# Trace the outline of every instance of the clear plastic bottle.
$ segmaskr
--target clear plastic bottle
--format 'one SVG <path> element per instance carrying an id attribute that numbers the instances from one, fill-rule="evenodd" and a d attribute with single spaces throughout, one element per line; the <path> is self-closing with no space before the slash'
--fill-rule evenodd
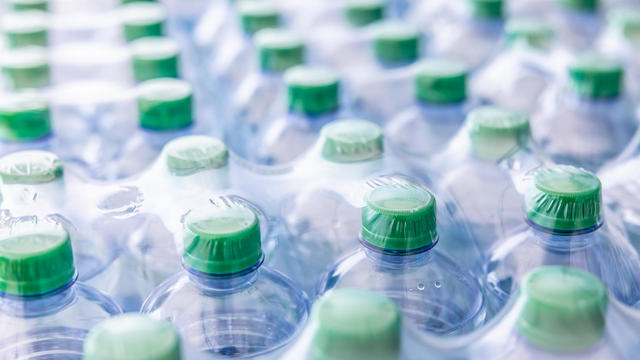
<path id="1" fill-rule="evenodd" d="M 254 37 L 258 54 L 260 70 L 251 72 L 240 84 L 231 97 L 230 112 L 225 121 L 224 139 L 233 152 L 246 159 L 250 150 L 247 147 L 251 141 L 267 124 L 267 120 L 280 116 L 286 107 L 285 102 L 287 89 L 283 81 L 283 72 L 294 66 L 300 65 L 304 62 L 305 48 L 303 41 L 295 32 L 279 29 L 265 29 L 258 32 Z"/>
<path id="2" fill-rule="evenodd" d="M 429 59 L 421 62 L 417 65 L 414 77 L 413 96 L 409 97 L 414 101 L 403 111 L 391 118 L 385 129 L 390 142 L 395 150 L 402 154 L 414 157 L 429 157 L 443 149 L 454 136 L 462 125 L 473 102 L 467 98 L 467 86 L 468 68 L 462 63 L 458 61 L 445 59 Z"/>
<path id="3" fill-rule="evenodd" d="M 373 189 L 366 197 L 366 205 L 362 211 L 362 228 L 360 236 L 361 248 L 344 257 L 325 274 L 318 287 L 320 295 L 337 288 L 357 288 L 368 289 L 389 297 L 400 307 L 408 320 L 416 324 L 423 331 L 444 336 L 468 332 L 482 324 L 485 318 L 485 308 L 483 290 L 477 278 L 469 271 L 457 265 L 455 261 L 434 248 L 440 240 L 436 227 L 436 205 L 434 196 L 426 190 L 411 184 L 386 184 Z M 443 237 L 441 242 L 455 242 L 459 239 Z"/>
<path id="4" fill-rule="evenodd" d="M 595 172 L 608 161 L 619 155 L 629 143 L 637 128 L 638 119 L 636 104 L 624 94 L 624 68 L 620 62 L 596 55 L 588 55 L 574 59 L 569 66 L 564 83 L 548 90 L 544 96 L 540 111 L 532 119 L 532 133 L 544 152 L 557 162 L 585 168 Z"/>
<path id="5" fill-rule="evenodd" d="M 553 25 L 554 29 L 561 44 L 575 51 L 586 51 L 592 48 L 593 42 L 598 36 L 602 29 L 604 24 L 603 17 L 599 10 L 602 6 L 602 0 L 555 0 L 556 9 L 551 11 L 549 18 Z"/>
<path id="6" fill-rule="evenodd" d="M 354 289 L 339 289 L 329 293 L 315 303 L 312 310 L 313 316 L 310 323 L 282 360 L 344 360 L 359 359 L 382 360 L 399 360 L 407 358 L 403 347 L 402 326 L 402 313 L 396 304 L 390 299 L 370 291 Z"/>
<path id="7" fill-rule="evenodd" d="M 523 278 L 530 270 L 547 265 L 573 266 L 589 272 L 601 279 L 615 298 L 629 306 L 637 306 L 640 300 L 640 259 L 626 239 L 624 230 L 612 215 L 605 221 L 601 198 L 601 182 L 596 176 L 585 170 L 565 165 L 542 168 L 533 173 L 531 183 L 525 197 L 528 228 L 508 238 L 492 249 L 487 268 L 487 279 L 489 287 L 499 301 L 498 308 L 502 307 L 516 291 Z"/>
<path id="8" fill-rule="evenodd" d="M 220 357 L 261 357 L 277 359 L 282 352 L 282 348 L 300 331 L 308 316 L 308 300 L 305 294 L 283 275 L 262 265 L 264 257 L 262 250 L 258 217 L 250 208 L 222 204 L 190 213 L 184 218 L 185 234 L 185 249 L 183 257 L 184 270 L 158 287 L 145 302 L 141 311 L 155 318 L 166 319 L 173 323 L 181 333 L 187 346 Z"/>
<path id="9" fill-rule="evenodd" d="M 82 343 L 89 329 L 102 320 L 121 312 L 120 308 L 110 298 L 93 288 L 76 281 L 77 273 L 74 267 L 71 243 L 69 235 L 60 224 L 46 221 L 35 222 L 27 219 L 3 224 L 0 230 L 0 255 L 3 265 L 0 270 L 0 359 L 30 359 L 39 358 L 62 359 L 82 359 Z"/>

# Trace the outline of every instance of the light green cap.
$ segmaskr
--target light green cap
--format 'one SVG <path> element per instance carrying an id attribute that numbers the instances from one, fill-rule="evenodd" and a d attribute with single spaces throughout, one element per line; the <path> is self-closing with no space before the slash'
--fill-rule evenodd
<path id="1" fill-rule="evenodd" d="M 486 19 L 500 19 L 503 17 L 504 7 L 504 0 L 467 0 L 471 2 L 472 13 L 473 17 L 477 18 Z"/>
<path id="2" fill-rule="evenodd" d="M 408 24 L 394 21 L 388 21 L 375 25 L 375 30 L 374 49 L 377 59 L 382 62 L 389 63 L 408 62 L 415 61 L 420 55 L 420 33 L 418 29 Z"/>
<path id="3" fill-rule="evenodd" d="M 50 110 L 48 101 L 45 96 L 37 92 L 29 91 L 22 91 L 14 93 L 6 93 L 0 99 L 0 139 L 8 141 L 28 141 L 45 137 L 51 134 Z"/>
<path id="4" fill-rule="evenodd" d="M 24 11 L 33 10 L 48 11 L 48 0 L 9 0 L 9 2 L 13 11 Z"/>
<path id="5" fill-rule="evenodd" d="M 185 227 L 184 238 L 185 245 L 183 258 L 185 265 L 200 272 L 212 275 L 227 275 L 247 270 L 259 263 L 262 257 L 260 228 L 258 219 L 254 211 L 245 206 L 234 204 L 225 203 L 221 205 L 192 211 L 186 215 L 184 222 Z"/>
<path id="6" fill-rule="evenodd" d="M 227 166 L 229 154 L 227 148 L 224 143 L 217 139 L 212 137 L 200 135 L 192 135 L 178 138 L 171 141 L 165 145 L 164 150 L 167 167 L 172 174 L 178 176 L 187 176 L 201 171 L 221 168 Z"/>
<path id="7" fill-rule="evenodd" d="M 157 0 L 120 0 L 121 4 L 126 4 L 138 2 L 157 2 Z"/>
<path id="8" fill-rule="evenodd" d="M 167 37 L 147 37 L 132 41 L 131 46 L 134 78 L 139 82 L 159 78 L 179 78 L 178 69 L 180 49 L 176 41 Z"/>
<path id="9" fill-rule="evenodd" d="M 42 184 L 51 182 L 63 176 L 63 169 L 62 164 L 58 156 L 50 152 L 34 150 L 22 151 L 11 153 L 0 158 L 0 178 L 4 184 Z"/>
<path id="10" fill-rule="evenodd" d="M 302 66 L 297 66 L 286 71 L 284 75 L 284 80 L 288 89 L 289 108 L 294 111 L 301 112 L 310 115 L 316 115 L 336 110 L 339 106 L 339 77 L 334 71 L 324 67 Z"/>
<path id="11" fill-rule="evenodd" d="M 506 42 L 510 45 L 523 43 L 531 47 L 539 49 L 545 49 L 549 48 L 554 36 L 554 31 L 548 22 L 542 19 L 532 18 L 515 18 L 508 21 L 505 27 Z"/>
<path id="12" fill-rule="evenodd" d="M 443 104 L 457 103 L 465 100 L 467 95 L 467 79 L 469 70 L 467 66 L 462 62 L 450 59 L 429 59 L 421 62 L 418 68 L 415 79 L 416 96 L 420 100 L 428 103 Z"/>
<path id="13" fill-rule="evenodd" d="M 362 222 L 361 235 L 363 240 L 378 248 L 386 250 L 412 251 L 433 245 L 437 240 L 436 217 L 436 201 L 434 196 L 427 190 L 412 184 L 386 184 L 375 188 L 368 193 L 365 198 L 366 204 L 362 211 Z"/>
<path id="14" fill-rule="evenodd" d="M 138 104 L 140 125 L 144 128 L 155 130 L 173 130 L 186 127 L 192 125 L 192 88 L 187 82 L 178 79 L 162 78 L 149 80 L 140 84 L 138 88 Z"/>
<path id="15" fill-rule="evenodd" d="M 84 344 L 84 359 L 89 360 L 181 360 L 181 343 L 179 334 L 168 321 L 155 319 L 139 314 L 126 314 L 104 320 L 90 330 Z"/>
<path id="16" fill-rule="evenodd" d="M 577 231 L 591 228 L 601 223 L 601 183 L 597 176 L 585 170 L 571 166 L 558 165 L 537 170 L 534 175 L 534 183 L 526 195 L 526 215 L 531 222 L 545 228 L 564 231 Z"/>
<path id="17" fill-rule="evenodd" d="M 592 12 L 597 10 L 599 6 L 599 0 L 557 0 L 559 4 L 565 8 L 573 10 L 581 11 L 585 11 Z"/>
<path id="18" fill-rule="evenodd" d="M 377 125 L 368 121 L 354 119 L 328 123 L 321 129 L 322 149 L 322 156 L 328 161 L 340 163 L 349 163 L 365 161 L 379 158 L 384 154 L 383 135 L 382 129 Z"/>
<path id="19" fill-rule="evenodd" d="M 160 4 L 152 2 L 134 2 L 121 7 L 121 18 L 125 39 L 131 41 L 145 37 L 152 36 L 164 36 L 164 28 L 167 17 L 165 8 Z"/>
<path id="20" fill-rule="evenodd" d="M 596 277 L 582 270 L 570 267 L 558 266 L 546 266 L 532 271 L 523 280 L 519 295 L 525 304 L 518 320 L 517 327 L 520 334 L 526 339 L 540 348 L 552 351 L 579 351 L 589 348 L 601 340 L 604 335 L 608 296 L 607 290 L 603 283 Z"/>
<path id="21" fill-rule="evenodd" d="M 303 63 L 305 49 L 302 39 L 292 31 L 283 29 L 263 29 L 256 33 L 255 40 L 258 49 L 259 55 L 260 66 L 263 71 L 280 72 Z"/>
<path id="22" fill-rule="evenodd" d="M 347 0 L 346 11 L 346 17 L 350 24 L 354 26 L 359 27 L 367 25 L 383 19 L 384 15 L 384 11 L 386 4 L 386 0 Z"/>
<path id="23" fill-rule="evenodd" d="M 270 28 L 275 28 L 279 27 L 280 21 L 280 14 L 274 3 L 270 1 L 260 0 L 244 0 L 238 3 L 238 13 L 239 11 L 241 25 L 244 32 L 249 35 L 253 35 L 260 30 Z"/>
<path id="24" fill-rule="evenodd" d="M 0 228 L 0 292 L 7 294 L 24 296 L 42 294 L 62 287 L 74 278 L 75 272 L 71 243 L 67 231 L 59 224 L 46 221 L 20 221 L 9 223 Z"/>
<path id="25" fill-rule="evenodd" d="M 3 28 L 7 41 L 8 47 L 15 48 L 33 46 L 48 46 L 47 35 L 48 19 L 46 13 L 42 11 L 30 10 L 32 11 L 25 11 L 9 13 L 3 17 Z"/>
<path id="26" fill-rule="evenodd" d="M 6 87 L 13 89 L 38 88 L 48 86 L 50 82 L 50 75 L 48 58 L 45 47 L 26 47 L 8 50 L 3 53 L 1 63 Z"/>
<path id="27" fill-rule="evenodd" d="M 640 8 L 630 8 L 624 7 L 622 8 L 613 10 L 607 17 L 608 19 L 609 26 L 618 31 L 623 36 L 630 41 L 634 43 L 640 43 Z"/>
<path id="28" fill-rule="evenodd" d="M 337 289 L 320 299 L 313 308 L 312 319 L 317 325 L 317 331 L 313 339 L 311 354 L 312 360 L 350 360 L 357 359 L 380 360 L 398 360 L 400 353 L 402 315 L 398 307 L 393 301 L 386 297 L 370 291 L 353 289 Z"/>
<path id="29" fill-rule="evenodd" d="M 468 114 L 466 121 L 468 125 L 469 134 L 471 142 L 471 149 L 474 155 L 482 160 L 495 161 L 511 154 L 520 149 L 527 143 L 530 134 L 529 119 L 525 114 L 517 111 L 495 106 L 483 106 L 475 109 Z"/>
<path id="30" fill-rule="evenodd" d="M 569 88 L 577 94 L 582 97 L 598 99 L 599 98 L 614 98 L 619 96 L 621 92 L 624 79 L 624 68 L 621 62 L 597 55 L 588 55 L 579 58 L 572 62 L 568 68 L 569 76 Z"/>

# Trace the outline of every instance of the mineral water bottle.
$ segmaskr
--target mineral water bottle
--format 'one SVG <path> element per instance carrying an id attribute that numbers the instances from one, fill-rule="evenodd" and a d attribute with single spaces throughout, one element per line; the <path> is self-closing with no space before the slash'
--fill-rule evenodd
<path id="1" fill-rule="evenodd" d="M 547 91 L 542 101 L 541 109 L 532 119 L 532 134 L 544 151 L 556 162 L 578 166 L 594 171 L 598 169 L 608 161 L 619 155 L 628 144 L 637 128 L 638 119 L 636 104 L 623 92 L 624 68 L 620 62 L 596 55 L 577 57 L 568 67 L 565 82 Z"/>
<path id="2" fill-rule="evenodd" d="M 283 75 L 286 70 L 294 66 L 300 65 L 304 62 L 305 54 L 305 47 L 302 39 L 292 31 L 280 29 L 265 29 L 258 32 L 254 37 L 258 53 L 259 71 L 252 71 L 240 84 L 231 97 L 229 116 L 225 120 L 224 140 L 235 153 L 244 158 L 248 157 L 249 150 L 247 146 L 251 141 L 262 129 L 268 125 L 267 120 L 283 115 L 286 108 L 286 87 L 283 80 Z"/>
<path id="3" fill-rule="evenodd" d="M 412 157 L 430 157 L 445 148 L 463 124 L 467 113 L 473 104 L 473 100 L 468 99 L 467 90 L 468 68 L 462 62 L 444 59 L 430 59 L 422 61 L 416 68 L 410 104 L 402 111 L 391 118 L 385 129 L 390 142 L 395 150 Z"/>
<path id="4" fill-rule="evenodd" d="M 366 204 L 362 211 L 361 245 L 359 249 L 344 257 L 325 274 L 318 287 L 320 295 L 338 288 L 357 288 L 368 289 L 389 297 L 401 308 L 408 321 L 415 324 L 423 331 L 444 336 L 469 332 L 481 324 L 485 317 L 485 306 L 482 288 L 477 278 L 468 270 L 456 264 L 456 261 L 435 249 L 439 242 L 456 242 L 456 238 L 439 237 L 436 222 L 436 198 L 428 191 L 415 185 L 384 184 L 375 188 L 367 195 Z"/>
<path id="5" fill-rule="evenodd" d="M 560 42 L 566 46 L 576 51 L 583 51 L 591 49 L 594 39 L 596 39 L 603 27 L 604 23 L 603 17 L 600 13 L 601 4 L 605 1 L 599 0 L 556 0 L 556 4 L 557 9 L 548 13 L 550 19 Z"/>
<path id="6" fill-rule="evenodd" d="M 44 221 L 35 222 L 27 219 L 23 219 L 2 224 L 0 231 L 0 254 L 3 264 L 0 270 L 0 359 L 32 359 L 39 358 L 62 359 L 82 359 L 83 340 L 91 328 L 102 320 L 121 312 L 120 307 L 100 291 L 76 281 L 77 277 L 69 235 L 60 224 Z"/>
<path id="7" fill-rule="evenodd" d="M 539 169 L 532 174 L 531 184 L 525 195 L 527 228 L 503 241 L 491 250 L 491 254 L 487 267 L 487 282 L 499 301 L 497 307 L 502 307 L 515 292 L 525 276 L 530 270 L 546 265 L 559 265 L 576 267 L 592 273 L 600 279 L 610 291 L 611 295 L 627 305 L 636 306 L 640 300 L 640 259 L 627 240 L 624 230 L 612 215 L 605 221 L 601 197 L 601 184 L 599 179 L 588 171 L 569 166 L 559 165 Z"/>
<path id="8" fill-rule="evenodd" d="M 143 305 L 142 312 L 159 319 L 166 319 L 173 323 L 183 336 L 186 346 L 209 353 L 213 356 L 258 357 L 279 359 L 284 346 L 300 331 L 308 316 L 308 300 L 305 294 L 283 275 L 262 265 L 264 258 L 262 250 L 258 217 L 250 208 L 229 206 L 221 203 L 217 206 L 190 212 L 184 219 L 184 238 L 183 271 L 156 288 Z"/>

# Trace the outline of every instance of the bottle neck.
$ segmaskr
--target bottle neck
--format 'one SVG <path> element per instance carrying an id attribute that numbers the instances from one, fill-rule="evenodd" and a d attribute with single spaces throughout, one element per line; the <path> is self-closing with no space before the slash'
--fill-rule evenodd
<path id="1" fill-rule="evenodd" d="M 575 231 L 557 230 L 543 227 L 533 223 L 527 219 L 527 222 L 530 226 L 531 231 L 532 231 L 537 242 L 543 247 L 553 251 L 572 251 L 582 249 L 592 245 L 596 242 L 596 235 L 603 224 L 602 222 L 592 227 Z"/>
<path id="2" fill-rule="evenodd" d="M 59 288 L 44 294 L 24 296 L 5 294 L 0 293 L 0 312 L 11 316 L 27 318 L 44 316 L 59 311 L 73 302 L 76 297 L 76 292 L 73 285 L 77 277 L 77 273 L 73 279 L 63 286 Z"/>
<path id="3" fill-rule="evenodd" d="M 202 170 L 192 174 L 182 176 L 170 175 L 168 178 L 172 189 L 176 189 L 178 191 L 185 191 L 192 192 L 194 188 L 198 189 L 217 190 L 225 189 L 229 187 L 229 170 L 227 165 L 221 168 L 206 170 Z"/>
<path id="4" fill-rule="evenodd" d="M 434 254 L 432 250 L 438 242 L 438 238 L 430 245 L 418 249 L 407 251 L 392 251 L 379 248 L 370 244 L 361 238 L 360 240 L 367 258 L 382 267 L 394 269 L 399 269 L 423 266 L 429 262 Z"/>
<path id="5" fill-rule="evenodd" d="M 36 212 L 47 212 L 52 209 L 60 208 L 64 203 L 66 196 L 66 187 L 63 178 L 58 179 L 47 183 L 39 184 L 7 184 L 2 187 L 2 207 L 11 210 L 12 216 L 31 215 L 37 215 Z M 23 210 L 28 212 L 23 214 Z"/>
<path id="6" fill-rule="evenodd" d="M 254 284 L 260 273 L 260 268 L 264 260 L 264 254 L 259 262 L 250 268 L 233 274 L 217 275 L 200 272 L 184 264 L 182 265 L 186 271 L 191 282 L 201 289 L 205 294 L 214 296 L 238 292 Z"/>

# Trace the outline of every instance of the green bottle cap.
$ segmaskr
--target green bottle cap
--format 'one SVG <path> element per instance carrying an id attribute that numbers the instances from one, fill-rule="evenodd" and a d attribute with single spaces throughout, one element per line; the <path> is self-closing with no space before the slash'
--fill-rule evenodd
<path id="1" fill-rule="evenodd" d="M 578 231 L 587 229 L 597 226 L 601 221 L 601 184 L 597 176 L 583 169 L 560 165 L 537 170 L 534 175 L 534 184 L 526 195 L 526 215 L 531 222 L 545 228 L 564 231 Z"/>
<path id="2" fill-rule="evenodd" d="M 374 49 L 376 56 L 379 61 L 389 63 L 408 62 L 415 61 L 420 55 L 420 32 L 414 27 L 405 23 L 391 21 L 387 21 L 376 25 L 375 30 Z"/>
<path id="3" fill-rule="evenodd" d="M 602 98 L 614 98 L 619 96 L 621 92 L 624 79 L 624 66 L 618 61 L 606 58 L 596 55 L 588 55 L 576 59 L 569 67 L 569 88 L 577 94 L 582 97 L 597 99 Z"/>
<path id="4" fill-rule="evenodd" d="M 187 82 L 177 79 L 162 78 L 149 80 L 140 84 L 138 88 L 138 104 L 140 125 L 144 128 L 155 130 L 172 130 L 187 127 L 192 124 L 192 88 Z"/>
<path id="5" fill-rule="evenodd" d="M 162 5 L 152 2 L 135 2 L 121 6 L 121 18 L 125 39 L 129 42 L 140 38 L 152 36 L 163 36 L 165 23 L 167 18 L 166 10 Z"/>
<path id="6" fill-rule="evenodd" d="M 466 85 L 469 69 L 464 63 L 455 60 L 443 59 L 429 59 L 421 62 L 417 72 L 415 80 L 416 94 L 418 99 L 427 103 L 446 104 L 463 102 L 466 98 Z"/>
<path id="7" fill-rule="evenodd" d="M 317 324 L 317 331 L 313 339 L 311 354 L 312 360 L 350 360 L 357 359 L 398 360 L 400 352 L 402 313 L 393 301 L 386 297 L 370 291 L 354 289 L 337 289 L 319 300 L 313 308 L 312 317 Z"/>
<path id="8" fill-rule="evenodd" d="M 183 258 L 185 265 L 200 272 L 212 275 L 227 275 L 247 270 L 259 263 L 262 257 L 260 228 L 258 219 L 255 213 L 247 207 L 236 204 L 227 203 L 193 211 L 186 215 L 184 222 L 185 226 L 184 240 L 185 244 Z"/>
<path id="9" fill-rule="evenodd" d="M 181 344 L 179 334 L 168 321 L 155 319 L 139 314 L 125 314 L 105 320 L 91 329 L 85 341 L 84 348 L 84 359 L 89 360 L 180 360 Z"/>
<path id="10" fill-rule="evenodd" d="M 302 66 L 298 66 L 285 71 L 284 80 L 288 89 L 289 107 L 291 110 L 300 112 L 311 115 L 316 115 L 336 110 L 339 106 L 339 77 L 334 71 L 323 67 Z"/>
<path id="11" fill-rule="evenodd" d="M 382 129 L 377 125 L 368 121 L 354 119 L 335 122 L 330 123 L 324 126 L 321 131 L 321 137 L 323 142 L 322 149 L 322 156 L 328 161 L 340 163 L 349 163 L 365 161 L 380 158 L 383 154 L 384 150 Z"/>
<path id="12" fill-rule="evenodd" d="M 260 66 L 263 71 L 274 72 L 281 72 L 303 63 L 305 49 L 302 39 L 292 31 L 281 29 L 264 29 L 256 33 L 255 38 L 255 42 L 258 49 L 259 55 Z"/>
<path id="13" fill-rule="evenodd" d="M 29 141 L 45 137 L 51 134 L 50 109 L 46 97 L 39 93 L 31 91 L 23 91 L 14 93 L 6 93 L 0 99 L 0 139 L 8 141 Z"/>
<path id="14" fill-rule="evenodd" d="M 0 158 L 0 178 L 4 184 L 42 184 L 51 182 L 63 176 L 63 169 L 62 164 L 58 156 L 50 152 L 34 150 L 32 151 L 22 151 L 11 153 Z"/>
<path id="15" fill-rule="evenodd" d="M 363 240 L 380 249 L 395 251 L 412 251 L 435 245 L 437 240 L 436 217 L 436 201 L 434 196 L 427 190 L 415 185 L 387 184 L 373 189 L 367 195 L 365 199 L 367 205 L 362 209 L 362 222 L 361 235 Z"/>
<path id="16" fill-rule="evenodd" d="M 523 280 L 519 295 L 525 304 L 518 320 L 517 329 L 523 337 L 540 348 L 552 351 L 579 351 L 591 347 L 603 338 L 605 329 L 605 321 L 608 299 L 607 289 L 599 279 L 585 271 L 570 267 L 558 266 L 547 266 L 531 271 Z"/>
<path id="17" fill-rule="evenodd" d="M 503 16 L 503 6 L 504 8 L 503 0 L 467 0 L 471 2 L 472 12 L 473 17 L 483 19 L 501 19 Z"/>
<path id="18" fill-rule="evenodd" d="M 10 13 L 3 17 L 3 27 L 9 48 L 16 48 L 34 46 L 48 46 L 47 35 L 48 20 L 46 12 L 33 10 L 31 11 L 26 11 Z"/>
<path id="19" fill-rule="evenodd" d="M 7 294 L 23 296 L 41 294 L 60 288 L 72 280 L 75 274 L 71 244 L 67 231 L 59 224 L 46 221 L 20 221 L 9 223 L 0 228 L 0 292 Z"/>
<path id="20" fill-rule="evenodd" d="M 533 48 L 542 49 L 547 49 L 549 48 L 554 36 L 554 32 L 549 23 L 541 19 L 531 18 L 516 18 L 508 21 L 505 27 L 506 40 L 508 44 L 512 45 L 514 44 L 523 43 Z"/>
<path id="21" fill-rule="evenodd" d="M 560 5 L 564 8 L 572 10 L 590 12 L 594 12 L 598 9 L 599 5 L 599 0 L 557 0 Z"/>
<path id="22" fill-rule="evenodd" d="M 139 82 L 159 78 L 178 78 L 178 67 L 180 50 L 177 42 L 171 38 L 163 37 L 147 37 L 133 41 L 131 45 L 133 68 L 134 78 Z"/>
<path id="23" fill-rule="evenodd" d="M 166 144 L 164 148 L 164 152 L 166 157 L 166 163 L 170 172 L 174 175 L 179 176 L 184 176 L 205 170 L 216 169 L 224 167 L 227 165 L 229 154 L 227 148 L 224 143 L 219 140 L 212 137 L 199 135 L 194 135 L 190 136 L 184 136 L 173 140 Z"/>
<path id="24" fill-rule="evenodd" d="M 347 0 L 346 17 L 350 24 L 357 27 L 360 27 L 382 20 L 384 16 L 384 11 L 386 4 L 386 0 Z"/>
<path id="25" fill-rule="evenodd" d="M 512 154 L 523 147 L 528 141 L 530 132 L 529 121 L 526 115 L 517 111 L 495 106 L 483 106 L 475 109 L 468 114 L 466 121 L 468 126 L 471 143 L 471 149 L 474 155 L 482 160 L 495 161 L 501 159 Z"/>
<path id="26" fill-rule="evenodd" d="M 121 0 L 121 4 L 126 4 L 138 2 L 156 2 L 159 0 Z"/>
<path id="27" fill-rule="evenodd" d="M 608 25 L 615 30 L 625 38 L 635 44 L 640 43 L 640 9 L 623 7 L 623 8 L 613 10 L 608 16 Z"/>
<path id="28" fill-rule="evenodd" d="M 24 11 L 33 10 L 48 11 L 48 0 L 9 0 L 11 7 L 12 11 Z"/>
<path id="29" fill-rule="evenodd" d="M 45 48 L 34 46 L 8 50 L 4 52 L 1 61 L 5 84 L 9 88 L 14 89 L 37 88 L 48 86 L 50 82 L 49 62 Z"/>
<path id="30" fill-rule="evenodd" d="M 238 13 L 239 11 L 241 25 L 244 32 L 249 35 L 253 35 L 260 30 L 270 28 L 275 28 L 279 27 L 280 21 L 280 14 L 274 3 L 269 1 L 245 0 L 238 3 Z"/>

